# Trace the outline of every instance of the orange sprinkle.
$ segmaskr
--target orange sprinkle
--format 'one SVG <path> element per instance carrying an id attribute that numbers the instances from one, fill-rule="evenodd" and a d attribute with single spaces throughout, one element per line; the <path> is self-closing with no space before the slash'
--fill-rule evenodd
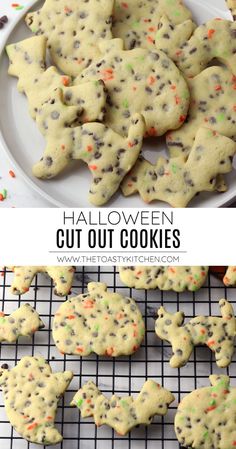
<path id="1" fill-rule="evenodd" d="M 220 85 L 216 85 L 215 87 L 215 91 L 221 91 L 222 90 L 222 86 Z"/>
<path id="2" fill-rule="evenodd" d="M 4 317 L 6 315 L 2 312 L 0 312 L 0 317 Z"/>
<path id="3" fill-rule="evenodd" d="M 209 412 L 215 410 L 216 408 L 216 406 L 214 405 L 209 407 L 205 410 L 205 412 Z"/>
<path id="4" fill-rule="evenodd" d="M 203 336 L 206 332 L 205 329 L 201 329 L 200 331 L 202 335 L 203 333 Z"/>
<path id="5" fill-rule="evenodd" d="M 62 84 L 65 86 L 69 86 L 70 81 L 69 78 L 70 77 L 64 76 L 62 78 Z"/>
<path id="6" fill-rule="evenodd" d="M 87 399 L 86 402 L 87 403 L 91 403 L 91 399 Z"/>
<path id="7" fill-rule="evenodd" d="M 121 3 L 122 7 L 127 9 L 128 8 L 128 4 L 124 2 Z"/>
<path id="8" fill-rule="evenodd" d="M 147 39 L 148 42 L 153 43 L 154 43 L 154 39 L 150 36 L 148 36 Z"/>
<path id="9" fill-rule="evenodd" d="M 173 90 L 176 90 L 176 85 L 172 85 L 169 87 Z"/>
<path id="10" fill-rule="evenodd" d="M 97 168 L 97 166 L 95 165 L 89 165 L 89 168 L 92 170 L 96 170 Z"/>
<path id="11" fill-rule="evenodd" d="M 127 187 L 132 187 L 134 185 L 131 183 L 126 184 L 129 186 Z"/>
<path id="12" fill-rule="evenodd" d="M 36 423 L 34 423 L 27 427 L 27 430 L 31 430 L 38 426 L 38 423 L 34 422 Z"/>
<path id="13" fill-rule="evenodd" d="M 94 306 L 94 301 L 90 299 L 86 299 L 83 303 L 83 308 L 88 309 L 93 308 Z"/>
<path id="14" fill-rule="evenodd" d="M 15 178 L 16 177 L 14 171 L 10 170 L 9 173 L 9 175 L 13 178 Z"/>
<path id="15" fill-rule="evenodd" d="M 134 91 L 138 90 L 137 89 L 136 85 L 135 87 L 134 85 L 132 89 L 134 90 L 132 91 Z"/>
<path id="16" fill-rule="evenodd" d="M 235 84 L 232 86 L 235 91 L 236 89 L 236 84 Z"/>
<path id="17" fill-rule="evenodd" d="M 147 131 L 149 137 L 150 136 L 156 136 L 157 134 L 157 130 L 153 127 L 152 127 Z"/>
<path id="18" fill-rule="evenodd" d="M 209 340 L 207 343 L 208 346 L 212 346 L 215 345 L 215 340 Z"/>
<path id="19" fill-rule="evenodd" d="M 113 352 L 114 352 L 114 348 L 110 347 L 112 348 L 107 348 L 106 353 L 108 356 L 112 356 Z"/>
<path id="20" fill-rule="evenodd" d="M 66 317 L 68 318 L 67 319 L 71 320 L 74 319 L 75 319 L 75 315 L 70 315 Z"/>
<path id="21" fill-rule="evenodd" d="M 177 272 L 176 271 L 173 267 L 169 267 L 168 271 L 172 272 L 173 273 Z"/>
<path id="22" fill-rule="evenodd" d="M 4 201 L 4 197 L 0 192 L 0 201 Z"/>
<path id="23" fill-rule="evenodd" d="M 183 52 L 180 50 L 179 49 L 176 53 L 176 56 L 180 56 Z"/>
<path id="24" fill-rule="evenodd" d="M 51 421 L 49 420 L 53 420 L 53 417 L 52 416 L 48 416 L 47 415 L 46 420 Z"/>
<path id="25" fill-rule="evenodd" d="M 148 78 L 148 81 L 149 85 L 153 85 L 156 81 L 155 77 L 151 76 Z"/>
<path id="26" fill-rule="evenodd" d="M 185 115 L 181 115 L 179 119 L 179 120 L 181 123 L 185 121 L 186 120 L 186 116 Z"/>
<path id="27" fill-rule="evenodd" d="M 175 98 L 176 105 L 180 104 L 181 100 L 179 96 L 176 95 Z"/>
<path id="28" fill-rule="evenodd" d="M 213 36 L 215 32 L 215 30 L 213 29 L 209 29 L 207 35 L 208 33 L 208 37 L 210 40 Z"/>
<path id="29" fill-rule="evenodd" d="M 86 149 L 88 152 L 91 152 L 93 149 L 92 145 L 88 145 Z"/>
<path id="30" fill-rule="evenodd" d="M 138 271 L 136 274 L 136 276 L 138 276 L 142 274 L 142 271 Z"/>
<path id="31" fill-rule="evenodd" d="M 107 69 L 103 69 L 99 72 L 103 75 L 102 76 L 103 81 L 108 81 L 114 79 L 113 73 L 113 69 L 111 68 L 105 68 Z"/>
<path id="32" fill-rule="evenodd" d="M 155 32 L 156 31 L 156 27 L 153 27 L 153 26 L 147 29 L 151 32 Z"/>
<path id="33" fill-rule="evenodd" d="M 28 287 L 24 287 L 21 289 L 25 292 L 28 292 L 29 290 L 29 288 Z"/>
<path id="34" fill-rule="evenodd" d="M 73 11 L 71 9 L 66 6 L 64 7 L 64 11 L 67 15 L 67 13 L 71 13 Z"/>
<path id="35" fill-rule="evenodd" d="M 77 352 L 82 353 L 83 353 L 84 349 L 83 351 L 83 347 L 77 347 L 76 350 Z"/>

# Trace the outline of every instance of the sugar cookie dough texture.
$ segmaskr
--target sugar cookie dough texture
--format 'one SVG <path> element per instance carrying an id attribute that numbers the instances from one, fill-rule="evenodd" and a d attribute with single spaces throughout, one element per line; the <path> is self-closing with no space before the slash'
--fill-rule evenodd
<path id="1" fill-rule="evenodd" d="M 158 318 L 155 324 L 155 331 L 158 337 L 169 342 L 172 346 L 173 357 L 170 360 L 170 365 L 174 368 L 184 366 L 188 361 L 194 349 L 194 346 L 202 345 L 206 345 L 214 352 L 217 366 L 221 368 L 227 367 L 231 362 L 234 351 L 234 341 L 236 333 L 236 322 L 233 308 L 229 302 L 224 299 L 220 299 L 219 304 L 222 317 L 202 316 L 198 316 L 192 319 L 187 323 L 183 325 L 184 319 L 184 312 L 168 313 L 164 307 L 160 307 L 158 311 Z"/>
<path id="2" fill-rule="evenodd" d="M 236 284 L 236 266 L 229 266 L 227 269 L 227 270 L 223 279 L 224 284 L 228 287 L 229 286 L 235 286 Z"/>
<path id="3" fill-rule="evenodd" d="M 208 68 L 193 79 L 188 79 L 188 83 L 190 91 L 191 99 L 190 107 L 188 112 L 187 121 L 183 125 L 180 130 L 172 131 L 167 134 L 167 144 L 171 158 L 176 157 L 184 154 L 189 155 L 198 131 L 202 127 L 207 127 L 219 133 L 236 141 L 236 133 L 235 129 L 236 123 L 236 77 L 227 69 L 222 67 L 214 66 Z"/>
<path id="4" fill-rule="evenodd" d="M 46 0 L 42 8 L 35 12 L 28 13 L 26 17 L 26 22 L 31 31 L 37 35 L 44 35 L 47 39 L 47 44 L 53 62 L 60 70 L 69 75 L 75 76 L 94 61 L 98 59 L 101 54 L 99 48 L 99 43 L 105 39 L 112 39 L 111 28 L 114 0 L 94 0 L 90 1 L 66 0 Z"/>
<path id="5" fill-rule="evenodd" d="M 134 113 L 139 113 L 143 115 L 145 122 L 147 135 L 156 136 L 160 136 L 170 129 L 176 129 L 180 127 L 185 120 L 189 105 L 189 93 L 187 84 L 177 67 L 165 53 L 156 50 L 150 51 L 145 49 L 139 48 L 128 51 L 123 50 L 123 43 L 118 39 L 108 42 L 104 49 L 104 54 L 102 58 L 92 64 L 77 77 L 75 83 L 80 84 L 86 81 L 89 81 L 102 79 L 106 86 L 108 94 L 108 98 L 104 123 L 120 134 L 127 135 L 131 118 Z"/>
<path id="6" fill-rule="evenodd" d="M 140 424 L 148 426 L 151 423 L 155 415 L 163 416 L 167 413 L 168 407 L 175 399 L 171 392 L 163 388 L 158 384 L 151 380 L 145 382 L 136 400 L 132 396 L 124 397 L 120 397 L 113 395 L 110 400 L 104 396 L 92 381 L 88 381 L 76 394 L 73 399 L 71 405 L 77 406 L 80 410 L 83 418 L 93 416 L 96 425 L 99 426 L 106 424 L 114 429 L 119 435 L 125 435 L 135 427 Z"/>
<path id="7" fill-rule="evenodd" d="M 20 336 L 29 337 L 33 335 L 38 329 L 44 328 L 44 324 L 40 318 L 37 312 L 28 304 L 24 304 L 12 313 L 10 315 L 6 315 L 2 312 L 0 312 L 0 342 L 5 341 L 11 343 L 16 342 Z"/>
<path id="8" fill-rule="evenodd" d="M 217 133 L 207 128 L 200 128 L 197 133 L 193 147 L 188 157 L 183 155 L 178 157 L 167 160 L 163 157 L 159 157 L 155 165 L 143 159 L 139 159 L 134 167 L 124 180 L 121 186 L 122 192 L 126 197 L 138 192 L 143 200 L 147 203 L 157 200 L 166 202 L 173 207 L 186 207 L 198 192 L 211 192 L 217 189 L 219 175 L 229 173 L 232 169 L 232 161 L 236 151 L 236 143 L 232 140 Z"/>
<path id="9" fill-rule="evenodd" d="M 29 442 L 45 445 L 56 444 L 62 441 L 62 437 L 54 425 L 58 402 L 60 398 L 64 393 L 73 377 L 72 372 L 68 371 L 61 373 L 52 374 L 50 367 L 42 357 L 30 357 L 26 356 L 11 370 L 5 369 L 1 369 L 0 374 L 0 386 L 3 392 L 6 413 L 11 424 L 18 433 Z"/>
<path id="10" fill-rule="evenodd" d="M 53 323 L 53 339 L 59 351 L 65 354 L 71 354 L 85 356 L 93 352 L 99 355 L 108 355 L 114 357 L 131 354 L 138 349 L 143 339 L 145 331 L 144 322 L 140 310 L 133 299 L 108 291 L 106 284 L 100 283 L 92 282 L 88 284 L 88 292 L 84 294 L 74 297 L 63 303 L 61 305 L 55 315 Z"/>
<path id="11" fill-rule="evenodd" d="M 211 386 L 200 388 L 192 392 L 183 398 L 178 407 L 175 419 L 175 430 L 177 438 L 181 446 L 188 448 L 200 449 L 208 449 L 212 448 L 223 449 L 235 448 L 236 436 L 235 422 L 236 418 L 236 388 L 230 386 L 230 380 L 228 376 L 211 375 L 209 378 Z"/>
<path id="12" fill-rule="evenodd" d="M 14 276 L 11 288 L 11 292 L 14 294 L 23 294 L 27 292 L 34 278 L 37 273 L 47 273 L 52 279 L 55 285 L 54 291 L 56 295 L 61 296 L 65 296 L 69 294 L 71 289 L 75 269 L 71 266 L 9 266 L 8 269 L 14 271 Z"/>
<path id="13" fill-rule="evenodd" d="M 115 3 L 113 25 L 112 30 L 113 36 L 123 39 L 125 44 L 125 48 L 129 50 L 135 47 L 139 47 L 153 49 L 155 45 L 156 35 L 161 16 L 165 15 L 175 24 L 179 24 L 187 20 L 192 18 L 191 12 L 184 6 L 182 1 L 174 0 L 170 1 L 162 0 L 141 0 L 143 1 L 131 0 L 125 2 L 121 0 L 116 0 Z"/>
<path id="14" fill-rule="evenodd" d="M 49 179 L 54 177 L 64 170 L 71 160 L 81 160 L 85 162 L 92 174 L 93 179 L 89 192 L 89 199 L 91 203 L 98 206 L 105 204 L 118 189 L 122 180 L 132 167 L 136 161 L 141 150 L 144 130 L 144 124 L 142 116 L 138 114 L 133 115 L 128 132 L 128 136 L 124 138 L 116 133 L 110 128 L 101 123 L 88 123 L 81 126 L 76 124 L 77 118 L 81 113 L 80 106 L 66 106 L 63 99 L 61 90 L 54 92 L 53 100 L 43 105 L 41 112 L 37 117 L 37 123 L 41 132 L 45 136 L 46 142 L 46 147 L 41 159 L 33 168 L 33 174 L 37 177 L 43 179 Z M 76 90 L 76 87 L 70 89 Z"/>
<path id="15" fill-rule="evenodd" d="M 154 289 L 158 288 L 161 290 L 173 290 L 179 292 L 186 290 L 193 291 L 198 290 L 204 283 L 207 277 L 208 271 L 208 267 L 204 266 L 198 267 L 184 266 L 180 267 L 170 266 L 165 267 L 163 266 L 128 266 L 119 268 L 120 279 L 127 287 L 139 289 Z"/>
<path id="16" fill-rule="evenodd" d="M 104 84 L 101 80 L 96 83 L 92 82 L 88 82 L 82 86 L 72 87 L 72 82 L 69 76 L 63 75 L 53 66 L 46 68 L 46 38 L 42 36 L 36 36 L 24 40 L 14 44 L 9 44 L 6 48 L 10 63 L 8 71 L 9 75 L 19 78 L 17 87 L 20 92 L 25 94 L 29 103 L 29 111 L 32 117 L 36 120 L 37 114 L 41 113 L 42 105 L 52 99 L 55 89 L 60 88 L 63 90 L 63 96 L 65 104 L 70 105 L 77 105 L 81 113 L 77 118 L 77 122 L 81 123 L 103 119 L 105 110 L 106 95 L 104 89 Z"/>

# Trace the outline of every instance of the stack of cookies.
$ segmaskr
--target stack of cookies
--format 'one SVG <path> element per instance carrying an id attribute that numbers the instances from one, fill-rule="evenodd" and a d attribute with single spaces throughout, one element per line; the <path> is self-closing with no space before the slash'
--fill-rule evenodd
<path id="1" fill-rule="evenodd" d="M 190 11 L 180 0 L 130 0 L 126 2 L 119 0 L 92 0 L 88 1 L 46 0 L 41 9 L 26 15 L 26 23 L 35 36 L 15 44 L 8 45 L 6 50 L 10 61 L 9 74 L 18 78 L 18 90 L 27 96 L 30 113 L 46 140 L 42 157 L 33 167 L 33 174 L 39 179 L 50 179 L 59 175 L 78 160 L 86 164 L 92 175 L 92 181 L 89 192 L 89 201 L 96 206 L 105 205 L 118 190 L 125 196 L 139 193 L 144 202 L 159 200 L 169 203 L 172 207 L 185 207 L 198 192 L 226 191 L 227 183 L 223 176 L 232 170 L 232 159 L 236 152 L 236 47 L 234 41 L 236 34 L 236 24 L 231 21 L 215 18 L 200 26 L 195 25 Z M 142 150 L 145 139 L 149 137 L 157 143 L 161 136 L 165 136 L 168 153 L 168 159 L 159 156 L 157 151 L 155 165 L 145 159 Z M 53 65 L 46 66 L 47 53 Z M 229 1 L 229 7 L 234 11 L 234 1 Z"/>

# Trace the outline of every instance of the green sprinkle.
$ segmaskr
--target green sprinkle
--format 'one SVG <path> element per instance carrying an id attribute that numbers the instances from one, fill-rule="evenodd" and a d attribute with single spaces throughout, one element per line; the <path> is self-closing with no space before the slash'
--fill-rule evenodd
<path id="1" fill-rule="evenodd" d="M 0 320 L 0 324 L 4 324 L 6 321 L 7 320 L 3 317 L 1 317 Z"/>
<path id="2" fill-rule="evenodd" d="M 67 331 L 71 331 L 72 329 L 72 327 L 68 325 L 65 326 L 67 327 L 65 327 Z"/>
<path id="3" fill-rule="evenodd" d="M 82 152 L 80 156 L 81 158 L 85 158 L 86 156 L 86 158 L 90 156 L 90 153 L 88 152 Z"/>
<path id="4" fill-rule="evenodd" d="M 109 306 L 109 301 L 108 300 L 104 300 L 102 301 L 105 306 Z"/>
<path id="5" fill-rule="evenodd" d="M 128 100 L 124 100 L 123 103 L 122 103 L 124 108 L 129 108 L 129 105 Z"/>
<path id="6" fill-rule="evenodd" d="M 203 438 L 207 438 L 209 436 L 209 432 L 207 431 L 203 434 Z"/>
<path id="7" fill-rule="evenodd" d="M 124 408 L 125 407 L 128 405 L 126 401 L 125 400 L 121 400 L 121 404 Z"/>
<path id="8" fill-rule="evenodd" d="M 176 174 L 177 172 L 178 167 L 177 166 L 176 164 L 172 164 L 171 168 L 173 173 Z"/>
<path id="9" fill-rule="evenodd" d="M 97 80 L 96 81 L 95 79 L 94 84 L 96 87 L 99 85 L 99 81 Z"/>
<path id="10" fill-rule="evenodd" d="M 25 7 L 21 5 L 18 6 L 14 9 L 19 10 L 21 10 Z"/>
<path id="11" fill-rule="evenodd" d="M 133 70 L 133 66 L 132 65 L 128 63 L 127 65 L 126 63 L 126 68 L 131 71 Z"/>
<path id="12" fill-rule="evenodd" d="M 223 121 L 225 120 L 225 114 L 223 113 L 221 113 L 217 115 L 217 121 L 220 121 L 218 122 Z"/>
<path id="13" fill-rule="evenodd" d="M 215 400 L 211 400 L 210 402 L 210 406 L 212 406 L 216 405 L 216 401 Z"/>
<path id="14" fill-rule="evenodd" d="M 173 12 L 173 15 L 177 17 L 181 15 L 179 10 L 177 10 Z"/>
<path id="15" fill-rule="evenodd" d="M 140 21 L 136 21 L 134 22 L 133 22 L 132 26 L 133 28 L 137 28 L 140 24 Z"/>
<path id="16" fill-rule="evenodd" d="M 100 327 L 97 323 L 97 326 L 96 324 L 94 330 L 97 331 L 98 331 Z"/>
<path id="17" fill-rule="evenodd" d="M 184 91 L 183 93 L 183 97 L 184 99 L 188 99 L 189 97 L 189 92 L 188 91 Z"/>
<path id="18" fill-rule="evenodd" d="M 196 280 L 199 280 L 199 275 L 195 274 L 194 277 Z"/>
<path id="19" fill-rule="evenodd" d="M 2 193 L 5 200 L 7 197 L 7 190 L 5 189 L 4 188 Z"/>
<path id="20" fill-rule="evenodd" d="M 77 406 L 80 407 L 81 407 L 83 403 L 83 399 L 79 399 L 77 402 Z"/>

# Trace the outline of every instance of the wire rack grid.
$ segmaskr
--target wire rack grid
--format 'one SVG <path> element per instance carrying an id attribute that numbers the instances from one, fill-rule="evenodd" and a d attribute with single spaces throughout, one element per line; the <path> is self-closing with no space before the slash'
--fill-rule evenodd
<path id="1" fill-rule="evenodd" d="M 32 339 L 20 338 L 16 344 L 2 343 L 0 349 L 0 364 L 7 363 L 11 369 L 24 355 L 42 355 L 47 359 L 54 371 L 73 370 L 74 377 L 64 397 L 59 404 L 56 425 L 63 435 L 63 441 L 54 448 L 71 449 L 152 449 L 176 449 L 180 447 L 175 436 L 173 423 L 177 405 L 183 396 L 194 389 L 209 385 L 208 376 L 212 373 L 226 373 L 230 375 L 232 384 L 236 385 L 235 358 L 227 370 L 218 370 L 211 352 L 207 347 L 197 347 L 185 368 L 173 369 L 169 366 L 171 347 L 157 338 L 154 331 L 154 324 L 157 308 L 162 304 L 170 311 L 184 310 L 187 320 L 199 314 L 210 315 L 219 315 L 218 300 L 224 297 L 236 305 L 236 288 L 226 288 L 219 279 L 209 275 L 206 284 L 197 292 L 188 292 L 180 293 L 129 289 L 120 282 L 117 267 L 77 267 L 72 288 L 72 295 L 83 293 L 91 280 L 106 282 L 109 289 L 134 298 L 142 311 L 146 327 L 145 339 L 140 349 L 133 355 L 129 357 L 110 358 L 93 355 L 86 357 L 64 356 L 59 353 L 53 342 L 51 332 L 53 317 L 63 299 L 54 295 L 52 281 L 41 273 L 36 276 L 29 291 L 21 297 L 11 295 L 10 288 L 13 274 L 7 270 L 3 272 L 0 281 L 1 309 L 8 314 L 26 302 L 31 304 L 39 313 L 45 324 L 45 328 L 37 332 Z M 78 410 L 69 406 L 70 401 L 75 393 L 87 380 L 92 379 L 106 395 L 116 394 L 121 395 L 137 394 L 147 378 L 154 379 L 173 392 L 177 400 L 170 406 L 167 415 L 163 418 L 157 417 L 149 427 L 137 427 L 125 437 L 119 436 L 107 426 L 97 428 L 91 419 L 82 419 Z M 0 447 L 4 449 L 35 449 L 39 446 L 24 441 L 11 427 L 6 416 L 3 403 L 2 393 L 0 393 Z"/>

